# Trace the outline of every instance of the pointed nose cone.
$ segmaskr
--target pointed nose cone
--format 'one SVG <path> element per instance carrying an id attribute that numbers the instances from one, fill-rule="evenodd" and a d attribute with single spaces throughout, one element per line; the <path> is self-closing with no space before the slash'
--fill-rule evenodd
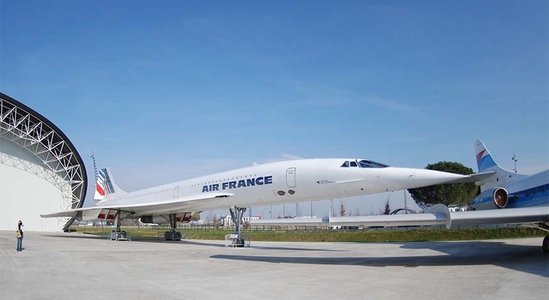
<path id="1" fill-rule="evenodd" d="M 438 171 L 425 169 L 415 169 L 415 170 L 408 179 L 412 181 L 414 188 L 446 183 L 467 177 L 463 175 Z"/>
<path id="2" fill-rule="evenodd" d="M 377 191 L 393 191 L 397 190 L 415 188 L 452 182 L 461 179 L 467 178 L 467 176 L 463 175 L 444 172 L 425 169 L 404 168 L 394 167 L 386 167 L 388 168 L 372 169 L 368 169 L 368 174 L 371 179 L 373 190 Z"/>

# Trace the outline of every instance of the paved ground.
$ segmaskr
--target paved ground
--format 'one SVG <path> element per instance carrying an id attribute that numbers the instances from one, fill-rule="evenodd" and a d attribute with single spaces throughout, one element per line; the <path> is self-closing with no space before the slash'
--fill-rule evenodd
<path id="1" fill-rule="evenodd" d="M 99 237 L 77 234 L 26 232 L 22 253 L 15 252 L 15 232 L 0 231 L 0 299 L 207 299 L 389 299 L 498 299 L 546 299 L 549 294 L 549 256 L 541 252 L 541 238 L 526 239 L 462 242 L 410 243 L 318 243 L 252 242 L 251 248 L 226 248 L 223 241 L 197 241 L 167 242 L 159 240 L 136 240 L 129 242 L 109 242 Z"/>

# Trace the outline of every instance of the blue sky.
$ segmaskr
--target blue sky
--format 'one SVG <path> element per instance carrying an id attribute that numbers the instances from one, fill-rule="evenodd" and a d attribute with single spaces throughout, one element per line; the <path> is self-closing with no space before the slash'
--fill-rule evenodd
<path id="1" fill-rule="evenodd" d="M 509 169 L 513 169 L 512 154 L 517 153 L 519 172 L 531 173 L 549 168 L 549 5 L 546 1 L 139 1 L 1 1 L 0 6 L 0 90 L 31 107 L 54 122 L 73 142 L 86 162 L 91 177 L 93 173 L 90 155 L 94 150 L 99 166 L 110 166 L 120 186 L 130 191 L 158 184 L 260 163 L 298 157 L 363 157 L 392 165 L 423 168 L 428 164 L 444 160 L 460 162 L 476 171 L 473 144 L 476 139 L 482 139 L 500 164 Z M 379 195 L 350 201 L 347 209 L 377 210 L 377 204 L 398 196 Z M 318 208 L 320 215 L 325 208 L 325 201 Z"/>

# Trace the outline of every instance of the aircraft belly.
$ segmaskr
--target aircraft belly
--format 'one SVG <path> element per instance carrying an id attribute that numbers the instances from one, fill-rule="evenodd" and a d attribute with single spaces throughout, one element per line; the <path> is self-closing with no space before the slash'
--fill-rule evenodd
<path id="1" fill-rule="evenodd" d="M 97 220 L 99 215 L 100 215 L 101 211 L 100 209 L 96 210 L 83 211 L 80 218 L 83 221 L 92 221 Z"/>

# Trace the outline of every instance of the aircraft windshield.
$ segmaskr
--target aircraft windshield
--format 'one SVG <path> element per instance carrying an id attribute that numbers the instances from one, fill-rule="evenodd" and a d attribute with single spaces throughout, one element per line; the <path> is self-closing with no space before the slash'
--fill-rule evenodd
<path id="1" fill-rule="evenodd" d="M 346 168 L 352 167 L 367 168 L 384 168 L 389 166 L 387 165 L 376 162 L 368 160 L 356 160 L 354 161 L 346 161 L 340 166 Z"/>

